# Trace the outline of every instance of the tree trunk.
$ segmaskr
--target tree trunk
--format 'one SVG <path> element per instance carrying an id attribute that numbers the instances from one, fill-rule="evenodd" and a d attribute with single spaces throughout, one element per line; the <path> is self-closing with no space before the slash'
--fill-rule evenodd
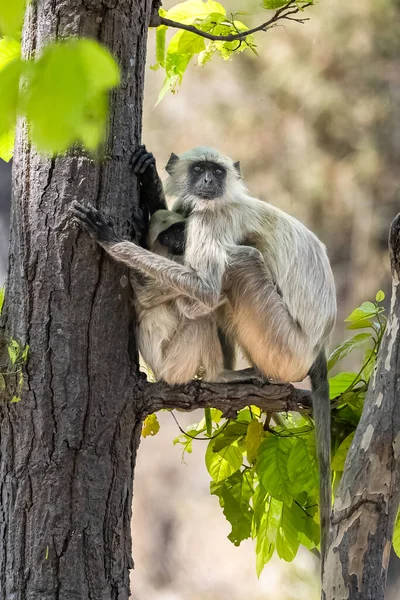
<path id="1" fill-rule="evenodd" d="M 147 29 L 151 11 L 151 0 L 121 0 L 97 2 L 88 0 L 38 0 L 30 4 L 23 36 L 24 53 L 30 56 L 50 40 L 76 34 L 92 37 L 106 45 L 118 60 L 122 71 L 122 85 L 113 93 L 106 160 L 97 163 L 79 149 L 64 158 L 48 159 L 39 156 L 27 143 L 24 125 L 19 128 L 14 162 L 10 253 L 5 316 L 6 336 L 30 347 L 20 402 L 1 402 L 0 600 L 126 600 L 129 596 L 129 570 L 132 566 L 130 526 L 133 474 L 142 420 L 142 380 L 138 374 L 135 333 L 125 269 L 111 261 L 95 243 L 70 225 L 68 210 L 72 200 L 89 201 L 102 210 L 118 215 L 117 227 L 123 235 L 130 233 L 132 209 L 137 199 L 137 183 L 129 168 L 129 159 L 140 138 Z"/>
<path id="2" fill-rule="evenodd" d="M 362 416 L 346 460 L 344 472 L 335 499 L 332 521 L 332 533 L 326 561 L 323 586 L 323 599 L 328 600 L 384 600 L 388 565 L 392 543 L 393 528 L 400 499 L 400 408 L 399 387 L 400 365 L 400 324 L 400 214 L 392 223 L 389 240 L 393 281 L 391 309 L 376 368 L 369 387 Z"/>

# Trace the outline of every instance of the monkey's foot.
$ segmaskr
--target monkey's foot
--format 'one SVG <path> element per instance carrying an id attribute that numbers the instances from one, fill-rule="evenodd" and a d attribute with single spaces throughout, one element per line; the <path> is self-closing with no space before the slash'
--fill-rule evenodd
<path id="1" fill-rule="evenodd" d="M 154 155 L 150 152 L 148 152 L 145 146 L 141 145 L 134 153 L 132 157 L 131 162 L 132 168 L 135 175 L 140 176 L 144 174 L 151 177 L 151 176 L 155 178 L 157 176 L 157 172 L 155 166 L 156 163 Z"/>
<path id="2" fill-rule="evenodd" d="M 107 245 L 117 243 L 121 241 L 116 235 L 113 228 L 111 220 L 106 218 L 95 208 L 89 203 L 85 206 L 75 201 L 71 206 L 71 210 L 74 220 L 80 227 L 86 231 L 99 243 L 103 245 Z"/>
<path id="3" fill-rule="evenodd" d="M 232 382 L 241 383 L 251 383 L 257 385 L 262 385 L 267 384 L 269 380 L 264 376 L 261 373 L 258 369 L 254 368 L 248 368 L 235 371 L 228 370 L 224 370 L 223 372 L 216 380 L 217 383 L 228 383 Z"/>

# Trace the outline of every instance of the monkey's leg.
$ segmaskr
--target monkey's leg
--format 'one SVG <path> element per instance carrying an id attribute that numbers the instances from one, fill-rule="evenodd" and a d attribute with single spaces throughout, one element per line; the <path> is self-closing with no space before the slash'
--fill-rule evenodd
<path id="1" fill-rule="evenodd" d="M 144 274 L 154 277 L 161 284 L 204 305 L 205 311 L 214 310 L 218 304 L 221 292 L 223 274 L 222 270 L 214 269 L 210 275 L 210 281 L 205 280 L 194 271 L 167 258 L 152 253 L 131 242 L 119 240 L 100 212 L 90 205 L 84 207 L 75 201 L 71 209 L 76 221 L 115 259 Z"/>
<path id="2" fill-rule="evenodd" d="M 244 350 L 254 364 L 266 376 L 276 381 L 300 381 L 306 376 L 315 358 L 315 349 L 306 333 L 292 317 L 285 303 L 285 299 L 278 293 L 270 273 L 260 252 L 254 248 L 241 246 L 230 249 L 229 255 L 230 263 L 225 292 L 231 306 L 227 330 Z"/>

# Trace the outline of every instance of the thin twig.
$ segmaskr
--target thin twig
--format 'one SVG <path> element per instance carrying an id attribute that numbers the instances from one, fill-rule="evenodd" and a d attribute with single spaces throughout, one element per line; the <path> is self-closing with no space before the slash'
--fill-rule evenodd
<path id="1" fill-rule="evenodd" d="M 211 33 L 203 31 L 194 25 L 189 25 L 171 20 L 158 14 L 158 12 L 153 13 L 150 23 L 150 27 L 157 27 L 161 25 L 184 30 L 193 33 L 210 40 L 215 41 L 225 41 L 229 42 L 244 39 L 248 36 L 259 31 L 266 31 L 276 25 L 277 21 L 285 19 L 303 23 L 309 18 L 299 18 L 295 19 L 290 16 L 299 13 L 299 11 L 312 5 L 313 2 L 306 3 L 301 8 L 297 5 L 296 0 L 290 0 L 286 5 L 277 10 L 273 16 L 269 20 L 258 26 L 248 30 L 234 34 L 224 35 L 215 35 Z"/>

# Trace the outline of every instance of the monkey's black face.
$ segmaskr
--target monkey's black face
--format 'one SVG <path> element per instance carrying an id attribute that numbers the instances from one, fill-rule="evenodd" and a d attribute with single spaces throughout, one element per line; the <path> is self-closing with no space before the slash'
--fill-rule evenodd
<path id="1" fill-rule="evenodd" d="M 174 255 L 180 255 L 184 254 L 185 246 L 185 222 L 179 222 L 173 224 L 167 229 L 161 232 L 158 237 L 158 240 L 161 245 L 167 247 L 170 253 Z"/>
<path id="2" fill-rule="evenodd" d="M 192 164 L 189 169 L 190 188 L 195 195 L 202 199 L 211 200 L 220 196 L 224 193 L 227 173 L 225 168 L 221 165 L 217 163 L 209 161 L 201 161 Z"/>

